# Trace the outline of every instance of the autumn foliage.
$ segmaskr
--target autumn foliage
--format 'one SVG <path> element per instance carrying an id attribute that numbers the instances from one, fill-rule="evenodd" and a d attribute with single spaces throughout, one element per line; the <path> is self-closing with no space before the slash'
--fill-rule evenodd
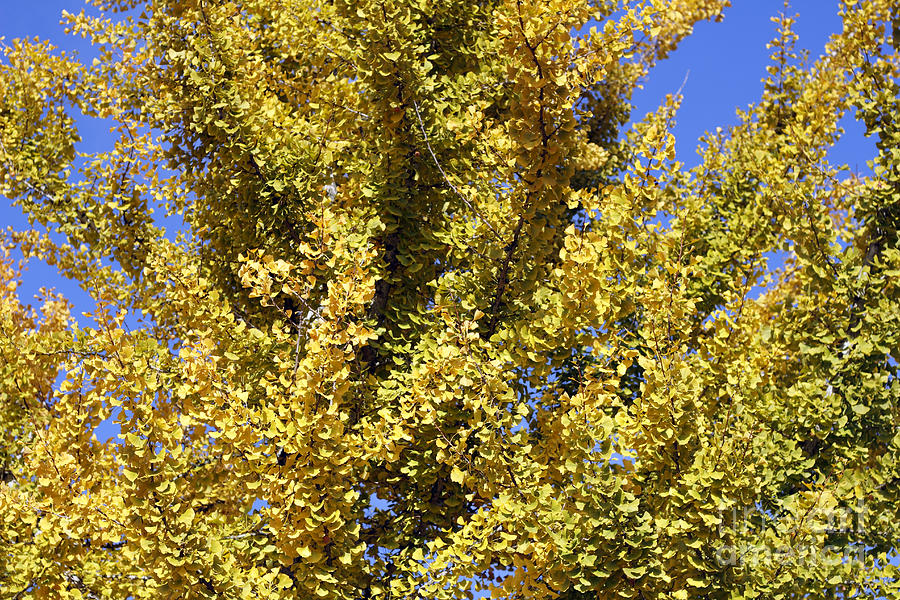
<path id="1" fill-rule="evenodd" d="M 34 39 L 3 41 L 0 65 L 0 192 L 29 214 L 35 229 L 2 233 L 0 248 L 0 597 L 22 599 L 316 598 L 339 599 L 585 598 L 686 599 L 900 597 L 897 566 L 889 561 L 900 536 L 900 241 L 900 56 L 894 48 L 896 0 L 843 1 L 843 26 L 817 58 L 797 51 L 791 16 L 775 18 L 769 75 L 736 126 L 708 133 L 693 169 L 678 160 L 671 131 L 681 98 L 672 95 L 652 115 L 631 115 L 631 93 L 700 21 L 720 18 L 727 0 L 94 0 L 95 7 L 62 18 L 70 34 L 91 38 L 100 59 L 86 60 Z M 47 261 L 90 293 L 97 306 L 76 319 L 67 300 L 49 290 L 36 310 L 17 295 L 23 258 Z M 878 145 L 867 175 L 828 160 L 845 115 L 859 120 Z M 113 123 L 115 143 L 104 153 L 80 154 L 78 125 L 93 117 Z M 99 442 L 95 429 L 113 420 L 122 434 Z M 162 215 L 184 219 L 184 231 L 164 230 Z"/>

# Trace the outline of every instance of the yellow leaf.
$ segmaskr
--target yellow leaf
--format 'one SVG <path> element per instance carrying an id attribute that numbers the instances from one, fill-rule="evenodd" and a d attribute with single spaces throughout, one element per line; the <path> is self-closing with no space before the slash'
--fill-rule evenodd
<path id="1" fill-rule="evenodd" d="M 451 480 L 456 483 L 461 484 L 465 481 L 465 473 L 456 466 L 454 465 L 451 470 Z"/>

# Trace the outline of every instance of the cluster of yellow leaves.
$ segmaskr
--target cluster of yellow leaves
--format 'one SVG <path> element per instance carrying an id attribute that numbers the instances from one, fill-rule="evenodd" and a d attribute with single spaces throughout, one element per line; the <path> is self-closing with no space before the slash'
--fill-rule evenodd
<path id="1" fill-rule="evenodd" d="M 893 0 L 842 3 L 843 28 L 814 63 L 795 50 L 794 19 L 782 15 L 761 100 L 740 114 L 740 124 L 702 140 L 700 165 L 690 170 L 677 160 L 672 127 L 681 98 L 674 96 L 623 134 L 632 90 L 701 20 L 719 18 L 726 0 L 329 0 L 97 0 L 99 14 L 64 15 L 69 32 L 92 39 L 100 59 L 87 65 L 43 42 L 12 41 L 0 61 L 0 190 L 52 233 L 5 232 L 0 250 L 0 595 L 15 598 L 465 598 L 489 591 L 495 598 L 787 598 L 898 594 L 897 568 L 886 561 L 898 538 L 900 282 L 899 57 L 888 40 L 900 9 Z M 20 303 L 15 252 L 52 264 L 91 294 L 97 306 L 76 321 L 66 300 L 48 291 L 40 314 Z M 880 142 L 871 177 L 852 175 L 827 160 L 844 114 L 854 114 Z M 109 152 L 78 156 L 77 116 L 112 118 L 116 140 Z M 153 211 L 181 216 L 188 230 L 168 235 Z M 101 443 L 94 431 L 113 422 L 121 434 Z M 843 560 L 841 551 L 866 548 L 864 560 Z M 846 516 L 853 526 L 833 527 L 834 514 Z"/>

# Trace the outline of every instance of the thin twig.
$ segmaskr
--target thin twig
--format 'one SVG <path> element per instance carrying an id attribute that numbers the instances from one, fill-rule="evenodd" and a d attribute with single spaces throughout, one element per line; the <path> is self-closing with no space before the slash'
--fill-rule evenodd
<path id="1" fill-rule="evenodd" d="M 504 240 L 490 223 L 471 203 L 451 181 L 442 167 L 432 147 L 421 116 L 417 102 L 413 100 L 413 105 L 421 131 L 423 135 L 426 146 L 436 166 L 447 184 L 463 201 L 466 205 L 490 230 L 500 242 L 504 242 Z"/>
<path id="2" fill-rule="evenodd" d="M 295 354 L 295 362 L 293 371 L 292 376 L 292 383 L 296 381 L 296 377 L 300 362 L 300 351 L 301 335 L 302 331 L 298 326 L 297 331 Z"/>
<path id="3" fill-rule="evenodd" d="M 682 93 L 685 86 L 688 80 L 690 73 L 690 69 L 687 69 L 683 80 L 680 86 L 677 91 L 676 90 L 675 96 L 682 96 Z"/>

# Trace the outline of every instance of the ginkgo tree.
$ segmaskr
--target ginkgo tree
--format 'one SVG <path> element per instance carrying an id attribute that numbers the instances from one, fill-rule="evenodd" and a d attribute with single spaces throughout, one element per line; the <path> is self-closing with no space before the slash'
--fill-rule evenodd
<path id="1" fill-rule="evenodd" d="M 649 115 L 631 115 L 631 93 L 701 20 L 717 20 L 728 0 L 94 0 L 85 12 L 61 16 L 69 34 L 90 38 L 99 58 L 89 61 L 36 39 L 3 41 L 0 65 L 0 192 L 25 211 L 35 228 L 3 232 L 0 256 L 0 597 L 25 598 L 523 598 L 737 599 L 899 597 L 894 549 L 900 536 L 900 243 L 900 99 L 897 0 L 842 0 L 842 27 L 816 59 L 798 50 L 790 11 L 776 18 L 769 71 L 758 102 L 741 111 L 738 124 L 703 137 L 696 168 L 677 160 L 672 130 L 681 98 L 675 95 Z M 97 308 L 77 320 L 67 299 L 47 289 L 34 309 L 17 292 L 25 260 L 44 260 L 90 293 Z M 845 116 L 859 120 L 878 145 L 867 176 L 828 160 Z M 81 154 L 78 126 L 91 118 L 112 121 L 114 142 L 106 152 Z M 101 442 L 94 431 L 102 422 L 118 424 L 120 436 Z M 180 216 L 186 229 L 166 233 L 161 215 Z"/>

